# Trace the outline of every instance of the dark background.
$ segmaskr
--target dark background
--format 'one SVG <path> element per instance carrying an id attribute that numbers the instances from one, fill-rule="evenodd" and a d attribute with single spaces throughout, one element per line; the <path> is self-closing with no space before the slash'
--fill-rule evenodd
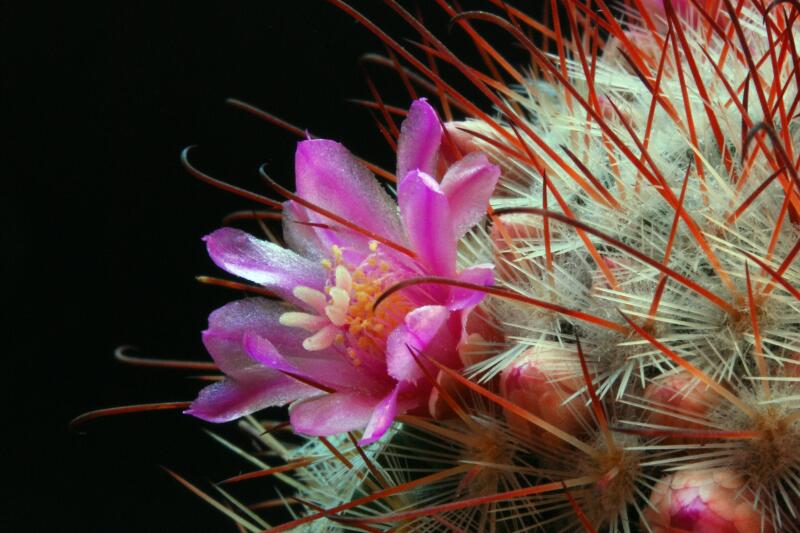
<path id="1" fill-rule="evenodd" d="M 295 136 L 224 104 L 225 97 L 238 97 L 322 136 L 340 140 L 353 150 L 392 170 L 394 157 L 367 112 L 346 99 L 370 96 L 357 60 L 365 52 L 383 52 L 379 41 L 345 14 L 321 0 L 289 2 L 67 3 L 4 3 L 2 8 L 2 125 L 9 136 L 2 146 L 3 285 L 4 393 L 3 440 L 13 448 L 3 456 L 4 484 L 11 494 L 0 517 L 3 531 L 235 531 L 230 521 L 178 485 L 158 467 L 168 466 L 208 491 L 210 483 L 251 468 L 214 442 L 202 430 L 205 424 L 175 412 L 128 415 L 91 422 L 76 432 L 67 431 L 68 420 L 88 410 L 119 405 L 192 399 L 203 384 L 187 378 L 188 372 L 128 367 L 112 360 L 114 347 L 124 344 L 136 345 L 144 356 L 207 360 L 199 338 L 209 311 L 241 295 L 195 282 L 197 274 L 221 275 L 207 258 L 200 238 L 220 225 L 224 214 L 253 205 L 194 180 L 179 166 L 179 150 L 194 143 L 193 162 L 213 175 L 268 195 L 257 176 L 258 165 L 265 162 L 271 175 L 291 185 Z M 398 36 L 414 36 L 396 17 L 376 2 L 357 2 L 380 26 Z M 409 101 L 396 77 L 372 67 L 380 91 L 391 103 L 406 107 Z M 446 21 L 430 2 L 422 2 L 427 21 L 447 37 Z M 449 37 L 464 58 L 472 56 L 463 38 L 453 32 Z M 275 497 L 266 490 L 247 501 Z M 237 439 L 235 428 L 222 428 L 223 434 Z"/>

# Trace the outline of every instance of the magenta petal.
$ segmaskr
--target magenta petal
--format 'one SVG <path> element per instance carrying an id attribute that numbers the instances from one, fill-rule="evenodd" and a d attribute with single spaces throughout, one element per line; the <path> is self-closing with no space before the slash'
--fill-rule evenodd
<path id="1" fill-rule="evenodd" d="M 457 162 L 448 169 L 441 183 L 441 188 L 449 202 L 455 235 L 457 239 L 461 237 L 485 215 L 491 195 L 494 190 L 500 175 L 499 167 L 490 163 L 485 154 L 478 152 L 469 154 Z"/>
<path id="2" fill-rule="evenodd" d="M 285 376 L 274 370 L 262 368 L 237 379 L 229 378 L 204 388 L 184 413 L 211 422 L 224 422 L 236 419 L 268 407 L 284 405 L 293 401 L 307 398 L 320 394 L 319 390 Z"/>
<path id="3" fill-rule="evenodd" d="M 383 388 L 383 384 L 376 383 L 368 377 L 361 375 L 355 367 L 333 350 L 329 350 L 318 352 L 308 352 L 302 357 L 287 357 L 283 354 L 266 338 L 254 333 L 247 333 L 244 339 L 244 347 L 248 354 L 263 365 L 281 372 L 295 375 L 336 390 L 356 390 L 367 393 L 372 393 Z"/>
<path id="4" fill-rule="evenodd" d="M 282 229 L 284 241 L 290 249 L 309 259 L 320 260 L 330 256 L 330 245 L 321 241 L 315 228 L 309 224 L 311 220 L 307 209 L 292 201 L 288 201 L 283 203 Z"/>
<path id="5" fill-rule="evenodd" d="M 434 176 L 437 155 L 439 150 L 442 134 L 442 128 L 436 112 L 427 102 L 424 97 L 413 102 L 406 117 L 401 126 L 401 132 L 398 140 L 397 155 L 397 179 L 402 180 L 410 171 L 418 170 Z"/>
<path id="6" fill-rule="evenodd" d="M 289 354 L 303 351 L 302 341 L 306 335 L 304 331 L 293 328 L 287 328 L 279 324 L 279 317 L 285 311 L 285 307 L 275 302 L 260 298 L 249 298 L 228 303 L 210 314 L 208 330 L 203 332 L 203 343 L 216 364 L 225 374 L 235 378 L 249 371 L 252 367 L 263 368 L 261 364 L 251 358 L 244 350 L 243 340 L 245 333 L 253 331 L 268 335 L 277 349 Z"/>
<path id="7" fill-rule="evenodd" d="M 324 268 L 318 263 L 308 260 L 289 250 L 270 242 L 260 240 L 240 230 L 231 228 L 222 228 L 205 237 L 210 258 L 221 268 L 232 274 L 267 287 L 285 299 L 299 304 L 292 294 L 292 290 L 298 285 L 302 285 L 323 290 L 326 276 Z"/>
<path id="8" fill-rule="evenodd" d="M 448 202 L 438 183 L 429 175 L 418 171 L 411 171 L 400 184 L 398 188 L 398 202 L 402 220 L 412 247 L 418 255 L 421 263 L 427 266 L 432 274 L 451 277 L 455 272 L 456 250 L 456 241 L 453 231 Z"/>
<path id="9" fill-rule="evenodd" d="M 275 347 L 269 340 L 256 333 L 245 333 L 243 341 L 244 349 L 253 359 L 265 366 L 283 372 L 294 373 L 305 377 L 296 366 L 287 360 Z"/>
<path id="10" fill-rule="evenodd" d="M 280 353 L 289 356 L 308 353 L 302 346 L 303 341 L 309 334 L 300 328 L 291 328 L 279 324 L 280 316 L 288 310 L 284 304 L 262 298 L 249 298 L 231 302 L 212 312 L 209 317 L 209 327 L 203 334 L 203 342 L 214 360 L 224 373 L 235 376 L 238 368 L 259 364 L 244 351 L 244 335 L 254 332 L 266 337 Z"/>
<path id="11" fill-rule="evenodd" d="M 288 377 L 259 363 L 245 352 L 242 339 L 249 331 L 262 331 L 271 333 L 278 348 L 290 350 L 302 343 L 302 333 L 292 331 L 279 325 L 278 317 L 284 309 L 280 304 L 259 298 L 232 301 L 209 315 L 209 327 L 203 334 L 203 342 L 216 364 L 227 376 L 224 381 L 210 385 L 201 391 L 198 397 L 186 412 L 208 421 L 221 422 L 234 419 L 269 406 L 280 405 L 319 394 L 318 390 Z"/>
<path id="12" fill-rule="evenodd" d="M 405 317 L 404 322 L 389 335 L 386 348 L 387 368 L 389 375 L 399 381 L 415 382 L 424 376 L 419 364 L 427 364 L 426 359 L 422 356 L 434 342 L 444 340 L 440 337 L 450 338 L 449 332 L 443 330 L 447 329 L 450 312 L 445 306 L 423 306 L 412 311 Z M 443 350 L 455 350 L 455 342 L 452 347 L 443 346 Z"/>
<path id="13" fill-rule="evenodd" d="M 397 242 L 401 242 L 402 236 L 401 228 L 394 203 L 369 170 L 342 145 L 330 140 L 317 139 L 299 142 L 295 158 L 296 187 L 297 193 L 300 197 L 363 228 Z M 316 230 L 320 234 L 325 234 L 328 240 L 343 235 L 362 240 L 366 238 L 354 232 L 340 228 L 337 232 L 326 230 Z M 309 211 L 309 216 L 319 223 L 337 225 L 331 219 Z"/>
<path id="14" fill-rule="evenodd" d="M 375 398 L 355 393 L 338 392 L 307 400 L 292 405 L 289 412 L 291 425 L 296 432 L 314 436 L 329 436 L 365 427 L 371 418 L 373 411 L 379 400 Z"/>
<path id="15" fill-rule="evenodd" d="M 447 307 L 451 310 L 459 310 L 471 308 L 480 303 L 487 293 L 464 288 L 452 287 Z M 494 281 L 494 266 L 490 264 L 477 265 L 464 269 L 457 275 L 457 280 L 488 287 L 493 285 Z"/>
<path id="16" fill-rule="evenodd" d="M 358 444 L 364 446 L 370 444 L 380 439 L 390 427 L 396 416 L 397 412 L 397 399 L 400 386 L 398 385 L 384 398 L 375 406 L 369 421 Z"/>

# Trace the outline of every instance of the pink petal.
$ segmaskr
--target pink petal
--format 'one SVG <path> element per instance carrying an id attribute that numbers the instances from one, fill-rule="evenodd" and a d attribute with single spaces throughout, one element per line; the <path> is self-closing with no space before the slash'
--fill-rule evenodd
<path id="1" fill-rule="evenodd" d="M 269 336 L 278 349 L 290 354 L 303 351 L 301 343 L 306 333 L 297 329 L 284 327 L 278 323 L 279 317 L 285 311 L 285 307 L 275 302 L 260 298 L 250 298 L 229 303 L 211 313 L 209 317 L 209 328 L 202 333 L 204 345 L 214 361 L 225 374 L 236 377 L 252 368 L 264 368 L 261 364 L 250 357 L 244 350 L 243 340 L 245 333 L 253 331 Z"/>
<path id="2" fill-rule="evenodd" d="M 438 184 L 430 175 L 417 171 L 410 171 L 398 186 L 398 201 L 402 220 L 412 247 L 418 255 L 421 263 L 427 266 L 431 274 L 451 277 L 455 272 L 456 250 L 456 240 L 453 230 L 448 201 Z"/>
<path id="3" fill-rule="evenodd" d="M 228 378 L 221 382 L 215 383 L 202 389 L 185 413 L 210 422 L 224 422 L 236 419 L 268 407 L 284 405 L 293 401 L 307 398 L 320 394 L 319 390 L 299 382 L 271 369 L 261 368 L 240 376 L 241 379 Z"/>
<path id="4" fill-rule="evenodd" d="M 402 232 L 394 203 L 369 170 L 362 164 L 342 145 L 330 140 L 317 139 L 299 142 L 295 158 L 296 189 L 299 196 L 359 226 L 396 242 L 402 242 Z M 338 228 L 336 232 L 317 228 L 317 233 L 334 242 L 344 236 L 364 242 L 367 238 L 350 230 Z M 337 226 L 331 219 L 309 211 L 309 215 L 314 221 Z"/>
<path id="5" fill-rule="evenodd" d="M 479 222 L 486 213 L 491 195 L 495 188 L 500 174 L 500 168 L 490 163 L 484 153 L 475 152 L 466 156 L 457 162 L 448 169 L 441 183 L 441 188 L 448 200 L 450 208 L 456 238 L 460 238 L 472 227 Z"/>
<path id="6" fill-rule="evenodd" d="M 279 304 L 258 297 L 229 303 L 215 311 L 209 316 L 209 327 L 203 334 L 203 342 L 216 364 L 227 376 L 225 380 L 211 385 L 202 390 L 186 413 L 208 421 L 219 422 L 231 420 L 270 406 L 280 405 L 319 394 L 319 390 L 299 382 L 261 364 L 246 353 L 243 344 L 243 337 L 250 331 L 271 332 L 277 346 L 291 351 L 302 343 L 301 334 L 279 325 L 278 318 L 284 308 Z"/>
<path id="7" fill-rule="evenodd" d="M 231 228 L 222 228 L 205 237 L 209 255 L 218 266 L 230 273 L 264 286 L 285 299 L 301 305 L 292 294 L 293 287 L 302 285 L 322 290 L 327 275 L 322 266 L 276 244 L 258 239 L 240 230 Z"/>
<path id="8" fill-rule="evenodd" d="M 291 425 L 296 432 L 308 435 L 319 436 L 329 436 L 365 427 L 371 419 L 374 409 L 381 399 L 350 392 L 338 392 L 303 401 L 292 405 L 289 412 Z"/>
<path id="9" fill-rule="evenodd" d="M 330 244 L 322 241 L 314 227 L 310 225 L 311 219 L 306 208 L 292 201 L 288 201 L 283 203 L 282 229 L 283 237 L 288 247 L 302 256 L 314 260 L 320 260 L 330 256 Z"/>
<path id="10" fill-rule="evenodd" d="M 427 102 L 424 97 L 413 102 L 406 117 L 401 126 L 401 132 L 398 140 L 397 157 L 397 179 L 402 180 L 410 171 L 419 170 L 430 175 L 435 173 L 436 159 L 441 141 L 442 129 L 439 119 L 435 111 Z"/>
<path id="11" fill-rule="evenodd" d="M 397 413 L 397 401 L 399 389 L 399 384 L 384 398 L 375 406 L 369 421 L 358 444 L 364 446 L 370 444 L 380 439 L 391 426 Z"/>
<path id="12" fill-rule="evenodd" d="M 457 310 L 470 309 L 480 303 L 486 294 L 482 292 L 470 289 L 453 287 L 448 300 L 448 308 L 451 310 Z M 458 280 L 488 287 L 493 285 L 494 281 L 494 265 L 488 264 L 477 265 L 461 270 L 457 277 Z"/>
<path id="13" fill-rule="evenodd" d="M 385 383 L 373 383 L 368 376 L 363 375 L 348 361 L 332 350 L 317 352 L 307 352 L 310 356 L 288 358 L 283 354 L 266 338 L 255 333 L 249 333 L 244 336 L 244 347 L 248 354 L 265 366 L 283 372 L 287 372 L 336 390 L 344 390 L 366 392 L 370 393 L 385 390 Z"/>
<path id="14" fill-rule="evenodd" d="M 419 365 L 431 365 L 424 356 L 429 355 L 435 355 L 437 359 L 448 351 L 455 352 L 456 344 L 450 331 L 448 322 L 451 316 L 450 310 L 443 306 L 424 306 L 416 309 L 406 315 L 404 322 L 391 333 L 387 341 L 387 370 L 390 376 L 399 381 L 416 382 L 421 379 L 426 379 Z"/>

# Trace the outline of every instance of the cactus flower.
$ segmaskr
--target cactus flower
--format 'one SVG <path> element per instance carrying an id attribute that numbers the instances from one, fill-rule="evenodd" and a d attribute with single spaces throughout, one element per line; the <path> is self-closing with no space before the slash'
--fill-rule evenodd
<path id="1" fill-rule="evenodd" d="M 437 113 L 423 98 L 414 102 L 402 126 L 397 151 L 397 207 L 366 168 L 340 143 L 321 139 L 299 142 L 295 158 L 297 196 L 356 225 L 362 231 L 340 226 L 332 219 L 290 200 L 284 207 L 284 236 L 291 250 L 231 228 L 221 228 L 205 238 L 211 259 L 229 273 L 266 287 L 291 305 L 256 299 L 230 303 L 212 314 L 203 341 L 227 379 L 204 389 L 187 412 L 207 421 L 224 422 L 269 406 L 291 403 L 290 420 L 296 432 L 324 436 L 364 428 L 362 443 L 372 443 L 383 435 L 399 412 L 425 414 L 432 385 L 420 367 L 430 358 L 459 369 L 458 347 L 464 334 L 467 314 L 484 296 L 477 291 L 428 285 L 397 291 L 375 307 L 377 298 L 396 283 L 419 276 L 443 276 L 489 286 L 493 281 L 492 265 L 477 265 L 459 270 L 456 264 L 456 242 L 482 218 L 500 172 L 481 152 L 470 153 L 446 168 L 440 181 L 436 176 L 443 130 Z"/>

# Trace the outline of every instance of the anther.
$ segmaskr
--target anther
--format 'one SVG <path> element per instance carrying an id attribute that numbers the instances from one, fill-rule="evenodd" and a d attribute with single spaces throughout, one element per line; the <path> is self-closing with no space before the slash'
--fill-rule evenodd
<path id="1" fill-rule="evenodd" d="M 323 328 L 313 335 L 305 339 L 302 344 L 304 348 L 309 351 L 317 351 L 325 349 L 332 345 L 338 332 L 338 329 L 330 325 Z"/>
<path id="2" fill-rule="evenodd" d="M 325 294 L 321 291 L 304 286 L 297 286 L 292 290 L 293 294 L 296 298 L 309 306 L 320 314 L 324 311 L 327 301 Z"/>
<path id="3" fill-rule="evenodd" d="M 279 318 L 279 323 L 283 326 L 300 328 L 310 332 L 315 332 L 327 325 L 328 321 L 324 317 L 301 312 L 288 312 L 282 314 Z"/>

